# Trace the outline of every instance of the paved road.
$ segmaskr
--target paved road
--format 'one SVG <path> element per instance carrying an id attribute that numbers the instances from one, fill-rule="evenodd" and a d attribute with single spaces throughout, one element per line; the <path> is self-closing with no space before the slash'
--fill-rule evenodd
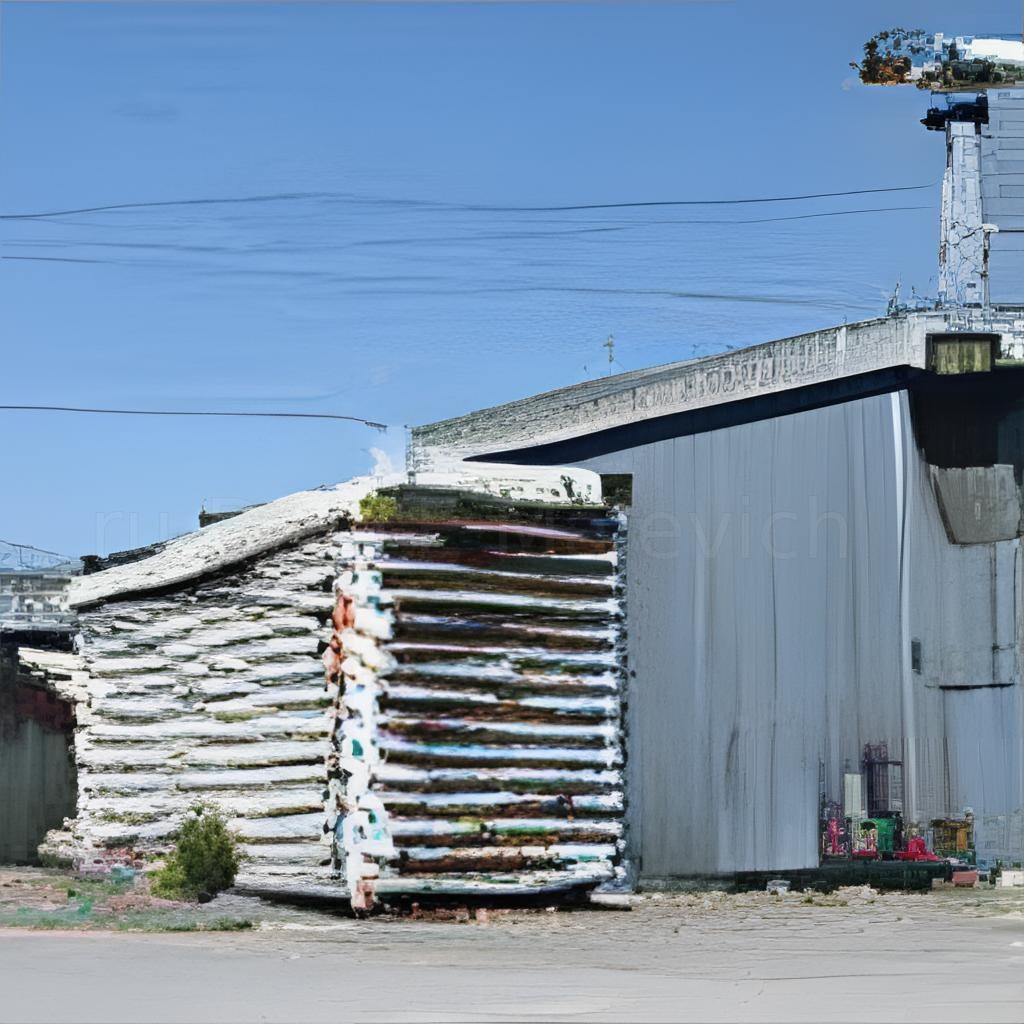
<path id="1" fill-rule="evenodd" d="M 774 904 L 719 905 L 667 897 L 627 913 L 591 912 L 494 917 L 486 924 L 312 919 L 313 923 L 278 923 L 251 933 L 164 934 L 0 932 L 0 1021 L 71 1021 L 78 1022 L 391 1021 L 742 1021 L 811 1020 L 1014 1021 L 1024 1020 L 1024 912 L 988 910 L 925 896 L 899 896 L 863 906 L 804 905 L 798 897 Z"/>

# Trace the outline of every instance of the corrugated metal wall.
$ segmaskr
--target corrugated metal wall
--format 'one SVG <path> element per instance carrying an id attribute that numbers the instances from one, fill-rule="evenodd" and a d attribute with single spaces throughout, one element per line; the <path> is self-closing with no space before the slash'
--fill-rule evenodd
<path id="1" fill-rule="evenodd" d="M 31 863 L 37 860 L 36 848 L 48 830 L 60 826 L 65 816 L 73 815 L 75 810 L 75 772 L 69 749 L 69 735 L 49 730 L 29 719 L 0 728 L 0 863 Z"/>
<path id="2" fill-rule="evenodd" d="M 975 813 L 979 858 L 1019 861 L 1024 855 L 1024 702 L 1021 691 L 1022 583 L 1020 539 L 980 544 L 951 544 L 929 484 L 927 468 L 916 456 L 911 462 L 910 604 L 909 633 L 919 644 L 920 672 L 915 677 L 919 799 L 924 813 L 959 814 L 969 805 Z M 969 508 L 965 510 L 982 523 L 989 510 Z"/>
<path id="3" fill-rule="evenodd" d="M 988 268 L 990 301 L 997 304 L 1024 305 L 1024 89 L 989 90 L 989 124 L 982 126 L 981 145 L 981 192 L 985 222 L 998 225 L 999 231 L 989 236 L 990 251 Z"/>
<path id="4" fill-rule="evenodd" d="M 877 397 L 632 449 L 582 463 L 597 472 L 634 474 L 627 577 L 631 689 L 627 783 L 631 848 L 642 878 L 816 866 L 820 764 L 830 796 L 840 799 L 840 775 L 848 763 L 856 770 L 864 743 L 885 742 L 914 761 L 907 781 L 920 818 L 960 810 L 966 788 L 977 790 L 967 766 L 947 769 L 946 716 L 941 688 L 955 659 L 986 656 L 991 683 L 992 648 L 1006 630 L 993 626 L 993 593 L 1014 594 L 1015 576 L 993 583 L 994 545 L 955 547 L 946 538 L 913 437 L 906 395 Z M 992 688 L 970 691 L 978 749 L 1004 744 L 993 703 L 1007 700 Z M 984 760 L 985 791 L 994 793 L 1006 758 Z M 910 668 L 910 643 L 921 638 L 926 663 L 922 675 Z M 1010 812 L 1020 807 L 1019 790 L 994 801 Z M 1003 726 L 1009 745 L 1020 745 L 1019 725 Z"/>

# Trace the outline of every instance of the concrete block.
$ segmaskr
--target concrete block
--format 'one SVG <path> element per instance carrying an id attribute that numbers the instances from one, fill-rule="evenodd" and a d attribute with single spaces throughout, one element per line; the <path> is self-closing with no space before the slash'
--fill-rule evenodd
<path id="1" fill-rule="evenodd" d="M 998 876 L 995 883 L 997 888 L 1016 887 L 1024 886 L 1024 870 L 1003 870 Z"/>

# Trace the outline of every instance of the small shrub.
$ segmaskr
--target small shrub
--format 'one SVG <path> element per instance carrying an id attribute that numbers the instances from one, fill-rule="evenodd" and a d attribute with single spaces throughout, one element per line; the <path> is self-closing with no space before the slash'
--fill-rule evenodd
<path id="1" fill-rule="evenodd" d="M 185 898 L 194 899 L 205 893 L 212 896 L 232 886 L 243 857 L 236 838 L 228 829 L 223 815 L 217 808 L 197 803 L 189 810 L 178 834 L 176 846 L 161 868 L 154 875 L 151 890 L 156 895 L 168 898 Z"/>
<path id="2" fill-rule="evenodd" d="M 360 501 L 360 517 L 362 521 L 373 522 L 386 522 L 396 514 L 398 508 L 396 498 L 375 492 L 365 495 Z"/>

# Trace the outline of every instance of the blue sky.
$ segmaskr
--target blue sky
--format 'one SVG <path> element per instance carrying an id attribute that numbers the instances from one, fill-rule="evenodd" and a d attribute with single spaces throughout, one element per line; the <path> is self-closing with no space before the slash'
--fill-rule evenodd
<path id="1" fill-rule="evenodd" d="M 153 419 L 0 412 L 0 538 L 76 554 L 135 546 L 192 529 L 201 503 L 217 508 L 258 501 L 366 471 L 375 445 L 400 458 L 404 424 L 427 422 L 603 374 L 606 336 L 615 333 L 617 368 L 635 369 L 880 314 L 897 279 L 927 295 L 935 290 L 938 189 L 808 202 L 635 210 L 531 211 L 527 207 L 674 199 L 727 199 L 937 183 L 943 166 L 942 137 L 917 125 L 929 97 L 913 89 L 865 89 L 847 67 L 868 35 L 896 23 L 954 32 L 1019 32 L 1018 0 L 861 0 L 857 4 L 779 0 L 724 0 L 716 3 L 271 5 L 2 3 L 0 207 L 5 214 L 177 200 L 289 196 L 248 202 L 169 205 L 0 222 L 0 290 L 3 346 L 0 402 L 346 413 L 394 424 L 387 434 L 329 421 Z M 805 215 L 876 208 L 925 207 L 825 217 Z"/>

